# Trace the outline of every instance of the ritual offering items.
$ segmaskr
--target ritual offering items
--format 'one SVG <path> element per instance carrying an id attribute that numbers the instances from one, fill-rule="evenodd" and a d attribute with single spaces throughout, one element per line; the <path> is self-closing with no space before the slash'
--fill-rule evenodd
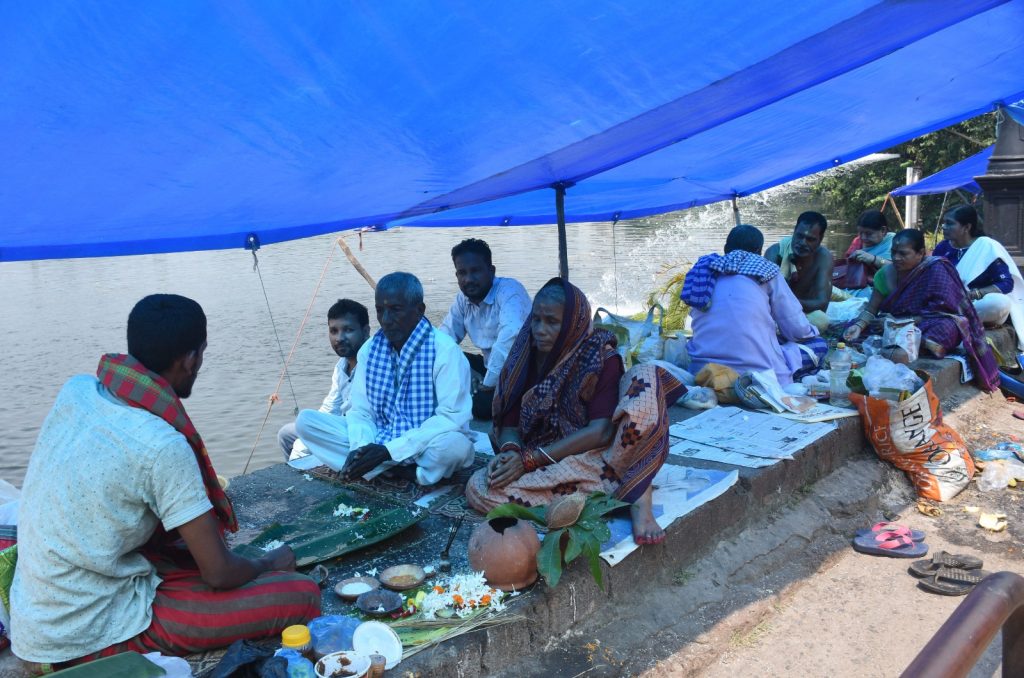
<path id="1" fill-rule="evenodd" d="M 478 525 L 471 536 L 469 544 L 469 562 L 474 570 L 483 572 L 488 583 L 504 591 L 521 589 L 535 582 L 538 576 L 536 557 L 540 544 L 536 531 L 530 523 L 509 517 L 499 517 L 484 522 Z"/>
<path id="2" fill-rule="evenodd" d="M 353 643 L 356 653 L 370 657 L 374 655 L 382 655 L 385 659 L 385 668 L 390 670 L 399 664 L 403 656 L 402 643 L 398 635 L 390 627 L 383 623 L 374 621 L 368 621 L 360 625 L 356 630 L 353 637 Z"/>
<path id="3" fill-rule="evenodd" d="M 380 573 L 380 580 L 384 587 L 397 591 L 402 591 L 417 587 L 422 584 L 426 577 L 424 569 L 416 565 L 407 564 L 390 567 Z"/>
<path id="4" fill-rule="evenodd" d="M 372 577 L 358 576 L 360 577 L 352 577 L 341 581 L 335 587 L 335 591 L 342 599 L 350 602 L 353 601 L 363 594 L 380 588 L 381 583 L 376 579 Z"/>
<path id="5" fill-rule="evenodd" d="M 342 651 L 326 655 L 316 663 L 315 670 L 318 678 L 361 678 L 365 676 L 370 666 L 370 660 L 368 656 L 355 653 L 354 651 Z"/>
<path id="6" fill-rule="evenodd" d="M 382 589 L 378 589 L 360 595 L 355 601 L 355 605 L 362 613 L 372 616 L 382 616 L 389 615 L 401 609 L 404 603 L 402 596 L 392 591 Z"/>

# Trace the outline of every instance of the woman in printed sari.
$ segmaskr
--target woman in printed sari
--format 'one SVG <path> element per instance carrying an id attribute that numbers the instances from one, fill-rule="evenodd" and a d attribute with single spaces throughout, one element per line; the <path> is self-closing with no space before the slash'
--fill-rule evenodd
<path id="1" fill-rule="evenodd" d="M 559 495 L 602 491 L 630 504 L 634 539 L 638 544 L 661 543 L 666 536 L 652 514 L 652 480 L 668 456 L 668 407 L 686 392 L 686 388 L 666 371 L 650 365 L 638 365 L 625 375 L 613 333 L 592 328 L 591 308 L 583 292 L 566 281 L 555 277 L 536 294 L 531 315 L 518 335 L 500 376 L 493 404 L 494 426 L 491 438 L 498 452 L 489 465 L 472 475 L 465 492 L 470 505 L 481 513 L 511 501 L 527 506 L 546 505 Z"/>
<path id="2" fill-rule="evenodd" d="M 846 330 L 844 336 L 847 341 L 856 340 L 879 312 L 898 317 L 913 317 L 922 334 L 922 348 L 936 358 L 942 358 L 962 344 L 967 354 L 978 386 L 991 392 L 999 387 L 999 374 L 993 354 L 986 342 L 983 328 L 964 286 L 952 264 L 945 258 L 926 255 L 923 232 L 915 229 L 907 229 L 896 233 L 892 249 L 893 263 L 882 268 L 875 276 L 873 295 L 857 321 Z M 892 348 L 885 356 L 897 362 L 908 362 L 908 356 L 902 349 Z"/>
<path id="3" fill-rule="evenodd" d="M 857 262 L 861 264 L 868 276 L 872 276 L 891 260 L 891 251 L 894 234 L 888 231 L 887 221 L 883 213 L 877 210 L 866 210 L 859 216 L 857 224 L 857 235 L 853 240 L 845 255 L 847 262 Z M 868 298 L 872 289 L 870 283 L 862 288 L 863 282 L 851 287 L 851 279 L 844 277 L 835 283 L 842 286 L 844 295 L 837 296 L 837 290 L 833 291 L 833 300 L 838 301 L 848 297 L 844 296 Z M 836 262 L 837 268 L 841 262 Z"/>

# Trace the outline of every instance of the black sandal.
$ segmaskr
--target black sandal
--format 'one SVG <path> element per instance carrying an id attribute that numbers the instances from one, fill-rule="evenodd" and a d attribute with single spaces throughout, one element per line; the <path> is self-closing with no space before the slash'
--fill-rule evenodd
<path id="1" fill-rule="evenodd" d="M 919 560 L 910 563 L 908 570 L 912 576 L 923 578 L 930 578 L 943 567 L 970 570 L 980 569 L 983 565 L 983 560 L 973 556 L 960 554 L 950 554 L 940 550 L 934 554 L 932 558 Z"/>
<path id="2" fill-rule="evenodd" d="M 942 595 L 959 596 L 967 594 L 990 573 L 979 569 L 969 570 L 943 567 L 937 571 L 932 578 L 922 580 L 917 584 L 922 589 Z"/>

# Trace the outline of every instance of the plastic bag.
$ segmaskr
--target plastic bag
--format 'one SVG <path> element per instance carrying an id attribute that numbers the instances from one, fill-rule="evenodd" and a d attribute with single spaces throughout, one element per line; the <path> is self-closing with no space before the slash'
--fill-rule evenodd
<path id="1" fill-rule="evenodd" d="M 719 404 L 732 404 L 740 402 L 733 387 L 740 374 L 728 367 L 714 363 L 709 363 L 698 372 L 695 378 L 698 385 L 708 387 L 714 390 Z"/>
<path id="2" fill-rule="evenodd" d="M 1009 442 L 998 443 L 995 448 L 977 451 L 972 454 L 976 460 L 984 461 L 1005 460 L 1020 460 L 1024 461 L 1024 447 L 1021 443 Z"/>
<path id="3" fill-rule="evenodd" d="M 690 359 L 688 352 L 686 336 L 681 332 L 676 333 L 665 337 L 662 360 L 673 364 L 684 369 L 689 369 Z"/>
<path id="4" fill-rule="evenodd" d="M 910 363 L 918 359 L 921 340 L 921 330 L 917 328 L 912 319 L 885 318 L 882 341 L 884 347 L 896 346 L 902 349 L 908 354 Z"/>
<path id="5" fill-rule="evenodd" d="M 208 678 L 279 678 L 287 678 L 287 662 L 283 659 L 273 658 L 274 650 L 263 647 L 253 642 L 244 640 L 238 640 L 231 644 L 226 653 L 208 675 Z M 274 673 L 275 665 L 278 671 Z"/>
<path id="6" fill-rule="evenodd" d="M 874 398 L 883 397 L 886 393 L 896 396 L 901 392 L 908 392 L 913 393 L 919 390 L 923 382 L 914 371 L 905 365 L 895 363 L 879 356 L 871 356 L 867 361 L 861 373 L 865 389 L 870 396 Z"/>
<path id="7" fill-rule="evenodd" d="M 638 320 L 614 314 L 602 307 L 595 310 L 594 321 L 595 327 L 600 327 L 613 332 L 619 340 L 618 350 L 627 368 L 638 363 L 662 359 L 664 352 L 664 340 L 661 335 L 664 318 L 664 310 L 658 303 L 649 308 L 646 319 Z M 655 310 L 661 311 L 656 325 L 654 318 Z M 629 341 L 623 346 L 623 333 L 624 329 Z M 603 312 L 607 318 L 600 318 Z"/>
<path id="8" fill-rule="evenodd" d="M 677 404 L 685 408 L 695 410 L 703 410 L 710 409 L 718 405 L 718 399 L 714 390 L 707 387 L 692 387 L 679 400 Z"/>
<path id="9" fill-rule="evenodd" d="M 309 622 L 308 626 L 311 636 L 314 649 L 318 656 L 340 651 L 353 649 L 352 639 L 355 630 L 361 622 L 357 619 L 342 615 L 332 615 L 319 617 Z"/>
<path id="10" fill-rule="evenodd" d="M 975 472 L 975 466 L 963 440 L 953 428 L 943 423 L 941 407 L 926 373 L 920 373 L 924 385 L 901 403 L 856 393 L 849 396 L 860 412 L 865 434 L 880 458 L 891 463 L 907 474 L 920 497 L 936 501 L 946 501 L 955 496 L 968 485 Z"/>
<path id="11" fill-rule="evenodd" d="M 1007 464 L 1006 460 L 996 460 L 987 463 L 977 482 L 978 489 L 985 492 L 1005 490 L 1014 476 L 1013 472 Z"/>
<path id="12" fill-rule="evenodd" d="M 152 652 L 143 655 L 147 660 L 164 669 L 167 678 L 192 678 L 193 674 L 190 666 L 186 660 L 178 657 L 165 656 L 157 652 Z"/>
<path id="13" fill-rule="evenodd" d="M 827 307 L 826 312 L 830 324 L 843 324 L 848 323 L 856 319 L 867 303 L 867 299 L 854 297 L 844 301 L 834 302 L 830 302 Z"/>
<path id="14" fill-rule="evenodd" d="M 696 381 L 695 376 L 686 370 L 672 363 L 665 360 L 650 361 L 652 365 L 660 367 L 665 370 L 687 387 L 691 387 L 696 385 Z"/>

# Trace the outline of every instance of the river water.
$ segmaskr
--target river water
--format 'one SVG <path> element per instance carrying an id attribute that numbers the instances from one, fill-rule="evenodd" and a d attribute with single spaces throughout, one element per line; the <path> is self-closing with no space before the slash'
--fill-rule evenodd
<path id="1" fill-rule="evenodd" d="M 311 318 L 298 343 L 290 371 L 253 455 L 250 471 L 281 460 L 275 431 L 294 417 L 294 408 L 316 408 L 328 390 L 335 357 L 326 338 L 326 311 L 336 298 L 351 297 L 371 308 L 371 326 L 376 329 L 372 292 L 334 244 L 335 236 L 323 236 L 269 246 L 259 252 L 260 271 L 270 307 L 269 313 L 250 252 L 239 250 L 0 264 L 2 326 L 0 342 L 4 357 L 0 411 L 0 477 L 20 486 L 38 431 L 61 385 L 73 374 L 93 373 L 101 353 L 125 351 L 125 321 L 135 301 L 150 293 L 171 292 L 197 299 L 208 316 L 208 351 L 192 396 L 185 403 L 221 475 L 241 474 L 266 415 L 268 398 L 277 385 L 282 363 L 274 327 L 287 354 L 331 249 L 335 251 L 322 287 L 313 304 Z M 577 224 L 567 228 L 571 280 L 586 292 L 593 306 L 626 312 L 635 311 L 662 277 L 664 268 L 721 248 L 733 217 L 730 205 L 721 204 L 627 222 Z M 480 237 L 489 242 L 499 274 L 518 278 L 531 294 L 558 271 L 557 238 L 554 226 L 533 227 L 400 229 L 362 235 L 362 251 L 354 234 L 347 240 L 368 271 L 377 278 L 396 269 L 414 272 L 424 284 L 428 318 L 438 324 L 457 290 L 449 250 L 463 238 Z M 743 220 L 764 230 L 767 245 L 790 233 L 797 214 L 808 207 L 807 180 L 740 201 Z M 845 249 L 850 237 L 840 226 L 828 234 L 833 250 Z"/>

